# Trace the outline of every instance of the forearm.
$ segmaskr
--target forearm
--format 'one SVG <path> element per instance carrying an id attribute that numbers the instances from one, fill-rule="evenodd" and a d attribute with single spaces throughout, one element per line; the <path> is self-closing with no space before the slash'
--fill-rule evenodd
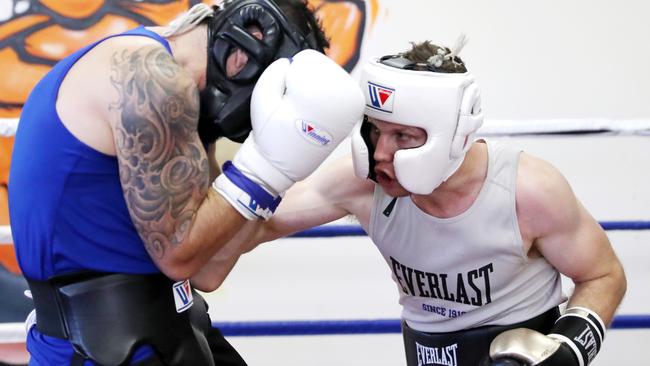
<path id="1" fill-rule="evenodd" d="M 286 228 L 286 232 L 278 231 L 275 227 L 275 218 L 268 221 L 249 221 L 229 240 L 227 244 L 223 245 L 192 278 L 192 282 L 195 287 L 206 292 L 214 291 L 218 288 L 233 269 L 240 256 L 252 250 L 262 243 L 270 241 L 285 236 L 289 234 L 290 228 Z"/>
<path id="2" fill-rule="evenodd" d="M 606 275 L 586 281 L 580 282 L 576 282 L 574 292 L 569 300 L 568 307 L 578 306 L 587 308 L 592 310 L 598 314 L 606 325 L 610 324 L 619 305 L 626 291 L 626 278 L 622 266 L 618 262 Z"/>
<path id="3" fill-rule="evenodd" d="M 187 226 L 177 228 L 176 237 L 168 238 L 162 237 L 159 247 L 159 253 L 151 248 L 157 245 L 155 237 L 149 236 L 145 242 L 150 253 L 156 253 L 156 257 L 152 256 L 161 270 L 170 278 L 179 280 L 189 278 L 195 275 L 215 253 L 219 250 L 239 231 L 246 221 L 231 205 L 212 189 L 208 189 L 207 194 L 192 216 L 185 221 L 175 220 L 172 224 Z M 161 242 L 166 239 L 166 243 Z"/>
<path id="4" fill-rule="evenodd" d="M 224 256 L 217 253 L 199 270 L 197 274 L 193 276 L 191 280 L 193 287 L 201 291 L 207 292 L 211 292 L 219 288 L 234 267 L 240 256 L 238 253 L 232 253 L 229 255 Z"/>
<path id="5" fill-rule="evenodd" d="M 192 279 L 193 286 L 207 292 L 216 290 L 230 273 L 241 255 L 252 250 L 262 243 L 268 242 L 314 225 L 315 223 L 305 218 L 310 216 L 304 212 L 300 215 L 288 209 L 281 206 L 276 216 L 268 221 L 249 221 L 244 226 L 230 241 L 219 249 Z"/>
<path id="6" fill-rule="evenodd" d="M 207 153 L 209 173 L 210 177 L 210 181 L 214 181 L 221 172 L 218 162 L 216 158 L 216 142 L 208 145 Z"/>
<path id="7" fill-rule="evenodd" d="M 208 292 L 216 290 L 223 282 L 232 270 L 239 258 L 242 254 L 253 249 L 258 243 L 252 242 L 252 237 L 257 229 L 262 226 L 261 222 L 255 221 L 248 221 L 240 231 L 235 235 L 209 259 L 196 275 L 192 277 L 192 282 L 195 287 L 203 291 Z"/>

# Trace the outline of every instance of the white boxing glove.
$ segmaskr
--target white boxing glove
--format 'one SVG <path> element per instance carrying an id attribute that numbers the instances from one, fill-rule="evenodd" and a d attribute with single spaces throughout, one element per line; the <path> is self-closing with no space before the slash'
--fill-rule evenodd
<path id="1" fill-rule="evenodd" d="M 283 194 L 292 184 L 305 178 L 315 170 L 350 132 L 356 123 L 362 119 L 365 101 L 357 84 L 347 72 L 326 56 L 314 50 L 304 50 L 295 55 L 292 60 L 280 59 L 271 64 L 260 77 L 253 91 L 251 103 L 251 118 L 253 130 L 236 155 L 233 162 L 224 164 L 223 172 L 212 186 L 248 219 L 270 218 Z"/>

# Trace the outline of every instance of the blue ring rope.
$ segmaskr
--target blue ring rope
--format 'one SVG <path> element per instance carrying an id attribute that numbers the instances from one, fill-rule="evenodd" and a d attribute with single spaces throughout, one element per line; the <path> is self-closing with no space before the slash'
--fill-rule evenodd
<path id="1" fill-rule="evenodd" d="M 291 237 L 298 238 L 321 238 L 345 236 L 367 236 L 366 232 L 358 225 L 324 225 L 302 231 L 291 235 Z M 601 221 L 599 223 L 604 230 L 650 230 L 650 221 Z"/>
<path id="2" fill-rule="evenodd" d="M 373 334 L 401 333 L 400 319 L 378 319 L 376 320 L 335 320 L 313 321 L 273 321 L 251 322 L 218 322 L 212 324 L 219 328 L 225 336 L 281 336 L 314 335 Z M 358 225 L 323 225 L 299 232 L 290 236 L 296 238 L 326 238 L 344 236 L 367 236 L 366 232 Z M 623 315 L 615 317 L 611 325 L 611 329 L 627 329 L 650 328 L 650 315 Z M 604 230 L 650 230 L 650 221 L 601 221 L 600 224 Z"/>
<path id="3" fill-rule="evenodd" d="M 401 319 L 376 319 L 372 320 L 336 320 L 292 321 L 262 321 L 240 322 L 216 322 L 212 325 L 219 328 L 225 336 L 297 336 L 320 335 L 343 335 L 366 334 L 386 334 L 401 333 Z M 629 329 L 650 328 L 650 315 L 620 315 L 615 318 L 611 325 L 610 329 Z"/>
<path id="4" fill-rule="evenodd" d="M 650 221 L 602 221 L 598 223 L 603 227 L 604 230 L 646 230 L 650 229 Z"/>

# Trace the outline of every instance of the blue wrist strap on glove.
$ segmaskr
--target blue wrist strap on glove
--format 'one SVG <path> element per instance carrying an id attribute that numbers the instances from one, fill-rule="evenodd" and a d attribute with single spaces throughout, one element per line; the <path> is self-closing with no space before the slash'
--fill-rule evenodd
<path id="1" fill-rule="evenodd" d="M 231 161 L 228 161 L 223 164 L 222 173 L 235 185 L 248 195 L 248 202 L 241 202 L 241 196 L 238 200 L 238 203 L 257 216 L 268 219 L 275 211 L 282 199 L 282 196 L 274 197 L 259 185 L 244 175 L 237 167 L 233 165 Z"/>

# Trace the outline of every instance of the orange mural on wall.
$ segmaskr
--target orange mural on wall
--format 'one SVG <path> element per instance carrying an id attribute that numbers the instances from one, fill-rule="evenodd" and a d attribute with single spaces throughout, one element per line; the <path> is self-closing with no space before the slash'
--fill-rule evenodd
<path id="1" fill-rule="evenodd" d="M 29 0 L 13 1 L 12 14 L 0 14 L 0 69 L 2 73 L 0 80 L 0 117 L 18 116 L 23 102 L 36 82 L 59 60 L 91 42 L 111 34 L 122 32 L 141 24 L 148 25 L 158 25 L 165 24 L 200 1 L 182 0 L 107 1 L 99 0 Z M 358 0 L 309 0 L 310 5 L 315 8 L 332 43 L 328 55 L 350 71 L 359 59 L 359 50 L 366 24 L 373 24 L 379 5 L 377 0 L 366 1 Z"/>
<path id="2" fill-rule="evenodd" d="M 0 137 L 0 225 L 9 225 L 9 220 L 7 194 L 8 171 L 9 171 L 10 154 L 13 144 L 13 138 L 4 137 Z M 12 246 L 0 244 L 0 263 L 11 272 L 18 273 L 19 271 L 18 265 L 14 254 Z"/>
<path id="3" fill-rule="evenodd" d="M 56 62 L 84 46 L 108 35 L 122 32 L 140 25 L 164 25 L 184 11 L 199 2 L 210 4 L 215 0 L 145 0 L 133 1 L 75 0 L 21 0 L 8 2 L 10 6 L 0 9 L 0 118 L 18 117 L 23 104 L 31 90 Z M 328 55 L 347 70 L 351 71 L 359 60 L 360 48 L 366 28 L 373 26 L 379 7 L 379 0 L 308 0 L 309 4 L 315 9 L 331 42 Z M 6 212 L 6 191 L 9 154 L 13 138 L 0 138 L 0 225 L 8 225 L 8 216 Z M 13 258 L 6 252 L 12 247 L 0 245 L 0 262 L 15 271 L 17 267 Z"/>

